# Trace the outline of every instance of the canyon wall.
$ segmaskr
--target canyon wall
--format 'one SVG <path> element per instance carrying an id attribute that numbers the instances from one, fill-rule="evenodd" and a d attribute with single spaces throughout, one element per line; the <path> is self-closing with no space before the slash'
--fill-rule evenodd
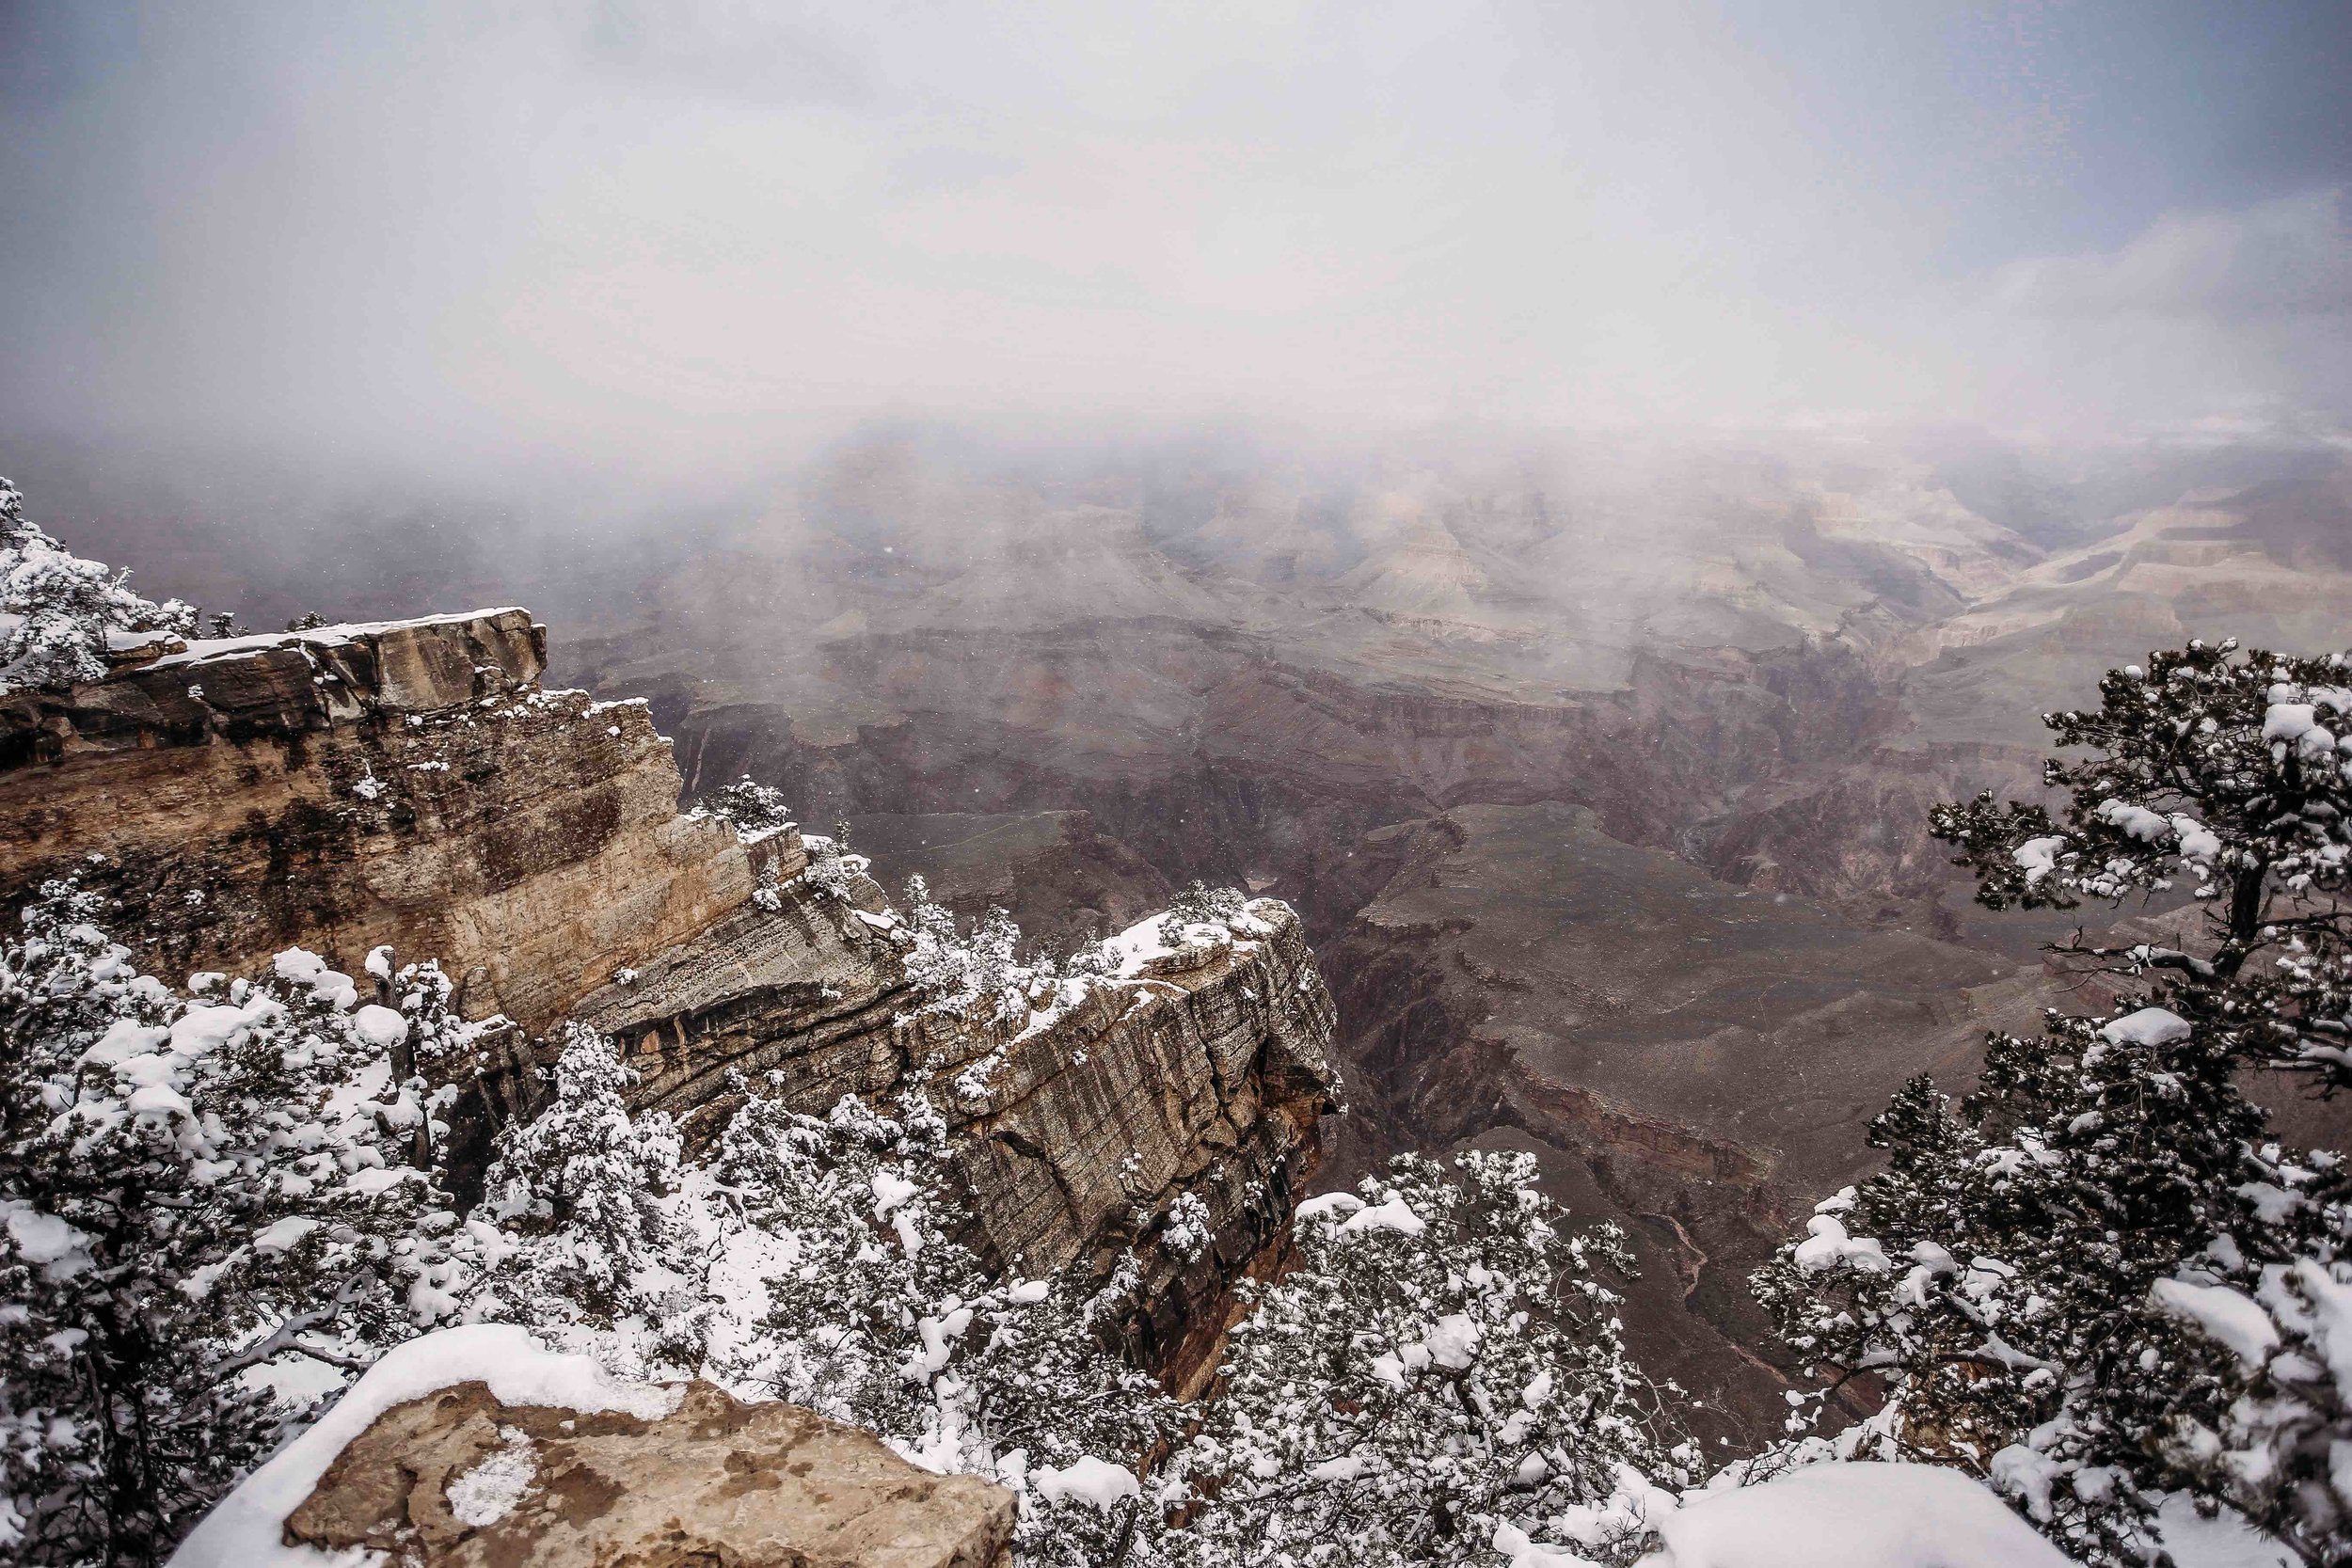
<path id="1" fill-rule="evenodd" d="M 246 971 L 296 943 L 356 974 L 371 948 L 389 942 L 403 959 L 437 957 L 461 982 L 468 1012 L 511 1016 L 517 1046 L 567 1016 L 615 1037 L 643 1073 L 635 1097 L 706 1132 L 730 1103 L 739 1073 L 766 1076 L 797 1109 L 822 1113 L 846 1092 L 880 1098 L 919 1079 L 950 1120 L 989 1251 L 1033 1273 L 1141 1251 L 1149 1306 L 1129 1327 L 1136 1354 L 1183 1387 L 1213 1362 L 1237 1278 L 1279 1258 L 1291 1210 L 1320 1157 L 1319 1123 L 1332 1098 L 1332 1006 L 1289 907 L 1258 899 L 1216 940 L 1164 948 L 1144 924 L 1111 971 L 1038 991 L 1027 1008 L 982 1019 L 930 1006 L 903 973 L 908 933 L 856 860 L 832 855 L 818 866 L 796 827 L 752 833 L 678 807 L 679 770 L 645 705 L 541 689 L 545 630 L 509 610 L 186 644 L 168 640 L 125 650 L 109 678 L 60 693 L 13 692 L 0 702 L 0 816 L 22 826 L 0 848 L 0 898 L 19 904 L 45 880 L 70 875 L 111 900 L 110 927 L 160 972 Z M 1158 1223 L 1187 1194 L 1208 1205 L 1216 1243 L 1197 1255 L 1160 1244 Z M 535 1076 L 518 1057 L 505 1087 L 528 1102 Z"/>

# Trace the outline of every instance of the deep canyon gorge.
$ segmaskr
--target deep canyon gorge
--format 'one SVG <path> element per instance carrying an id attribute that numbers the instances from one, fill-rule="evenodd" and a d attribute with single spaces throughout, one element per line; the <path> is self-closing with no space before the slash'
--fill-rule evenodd
<path id="1" fill-rule="evenodd" d="M 1337 473 L 1211 453 L 1027 466 L 914 432 L 856 442 L 742 506 L 747 517 L 635 571 L 556 640 L 555 672 L 607 700 L 638 699 L 674 748 L 689 800 L 746 775 L 780 789 L 804 822 L 843 827 L 891 889 L 916 873 L 966 915 L 1002 905 L 1043 949 L 1120 929 L 1196 879 L 1281 897 L 1299 911 L 1336 1007 L 1345 1109 L 1330 1120 L 1322 1186 L 1342 1187 L 1396 1149 L 1531 1148 L 1573 1212 L 1625 1227 L 1640 1266 L 1625 1316 L 1645 1364 L 1691 1391 L 1695 1430 L 1746 1447 L 1772 1435 L 1788 1383 L 1745 1278 L 1816 1200 L 1871 1166 L 1865 1126 L 1915 1071 L 1964 1086 L 1988 1028 L 2020 1028 L 2080 990 L 2037 951 L 2075 922 L 1979 911 L 1924 831 L 1928 805 L 1986 788 L 2030 791 L 2044 746 L 2039 713 L 2086 700 L 2098 673 L 2196 634 L 2299 650 L 2340 641 L 2352 574 L 2352 466 L 2328 449 L 2151 446 L 2069 454 L 1836 438 L 1395 455 Z M 424 593 L 526 597 L 532 563 L 461 560 Z M 2161 910 L 2086 911 L 2092 922 L 2162 921 Z M 340 609 L 326 581 L 298 591 Z"/>

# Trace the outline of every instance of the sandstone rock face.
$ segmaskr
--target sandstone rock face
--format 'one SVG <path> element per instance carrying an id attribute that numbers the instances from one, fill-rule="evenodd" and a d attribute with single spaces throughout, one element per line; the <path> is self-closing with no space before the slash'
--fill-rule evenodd
<path id="1" fill-rule="evenodd" d="M 1251 930 L 1227 947 L 1171 953 L 1129 975 L 1094 983 L 1080 1005 L 986 1025 L 926 1011 L 900 974 L 889 918 L 870 882 L 847 898 L 804 876 L 781 884 L 697 940 L 582 1000 L 574 1016 L 619 1040 L 641 1077 L 636 1097 L 699 1131 L 731 1107 L 730 1076 L 771 1074 L 795 1108 L 819 1115 L 843 1095 L 885 1096 L 921 1069 L 955 1132 L 988 1248 L 1003 1261 L 1038 1274 L 1090 1258 L 1106 1267 L 1128 1242 L 1142 1239 L 1148 1314 L 1130 1327 L 1137 1355 L 1185 1387 L 1211 1369 L 1234 1278 L 1274 1260 L 1320 1152 L 1318 1127 L 1336 1088 L 1327 1053 L 1336 1020 L 1295 912 L 1273 899 L 1248 905 Z M 1152 1242 L 1159 1219 L 1187 1193 L 1206 1203 L 1216 1243 L 1197 1257 L 1181 1257 Z"/>
<path id="2" fill-rule="evenodd" d="M 472 1381 L 387 1410 L 342 1452 L 286 1524 L 287 1540 L 335 1553 L 365 1548 L 404 1568 L 595 1568 L 626 1563 L 631 1568 L 987 1568 L 1007 1560 L 1016 1502 L 1011 1492 L 971 1477 L 932 1475 L 899 1459 L 873 1436 L 787 1403 L 742 1404 L 708 1383 L 687 1384 L 673 1414 L 661 1418 L 501 1403 L 485 1384 Z"/>
<path id="3" fill-rule="evenodd" d="M 0 708 L 0 818 L 24 827 L 0 846 L 0 900 L 21 900 L 44 879 L 71 874 L 119 901 L 112 924 L 157 969 L 246 971 L 297 942 L 352 973 L 379 942 L 406 958 L 436 957 L 465 984 L 469 1013 L 504 1012 L 534 1034 L 565 1015 L 615 1037 L 642 1074 L 636 1099 L 707 1132 L 731 1106 L 731 1075 L 765 1076 L 798 1109 L 821 1115 L 844 1094 L 885 1097 L 920 1072 L 956 1132 L 989 1252 L 1031 1272 L 1113 1259 L 1140 1240 L 1151 1307 L 1131 1327 L 1136 1354 L 1184 1386 L 1213 1363 L 1237 1276 L 1275 1260 L 1319 1152 L 1318 1123 L 1332 1100 L 1332 1006 L 1288 906 L 1258 901 L 1242 940 L 1094 982 L 1083 1000 L 983 1024 L 926 1008 L 902 974 L 900 932 L 876 884 L 834 860 L 818 878 L 797 828 L 744 836 L 719 819 L 678 814 L 679 770 L 644 705 L 539 689 L 545 633 L 518 610 L 143 650 L 101 682 L 60 694 L 14 693 Z M 1186 1195 L 1206 1203 L 1217 1241 L 1196 1257 L 1156 1243 L 1159 1220 Z M 480 1159 L 485 1128 L 459 1128 L 460 1164 Z M 508 1114 L 535 1088 L 519 1070 L 505 1083 Z M 1087 847 L 1092 831 L 1057 823 L 1054 844 Z"/>
<path id="4" fill-rule="evenodd" d="M 0 844 L 0 898 L 19 899 L 44 879 L 70 873 L 120 901 L 117 927 L 140 932 L 151 962 L 166 968 L 243 970 L 295 942 L 322 950 L 351 971 L 373 945 L 390 942 L 402 958 L 436 957 L 469 984 L 468 1006 L 540 1026 L 615 969 L 691 937 L 751 895 L 760 867 L 723 824 L 678 816 L 676 766 L 644 708 L 537 689 L 546 640 L 525 611 L 511 610 L 192 645 L 61 695 L 16 691 L 0 705 L 0 817 L 15 829 Z"/>

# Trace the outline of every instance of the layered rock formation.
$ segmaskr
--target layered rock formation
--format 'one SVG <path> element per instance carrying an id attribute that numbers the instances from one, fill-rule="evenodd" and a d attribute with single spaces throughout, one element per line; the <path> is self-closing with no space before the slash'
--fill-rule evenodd
<path id="1" fill-rule="evenodd" d="M 379 942 L 406 958 L 437 957 L 468 985 L 469 1006 L 542 1026 L 615 969 L 688 940 L 751 896 L 760 874 L 757 854 L 721 823 L 677 816 L 675 764 L 643 706 L 539 689 L 546 634 L 519 609 L 193 644 L 124 665 L 105 680 L 56 694 L 17 689 L 0 701 L 0 816 L 17 828 L 0 846 L 0 897 L 18 898 L 43 879 L 70 874 L 119 901 L 116 925 L 137 934 L 158 967 L 238 972 L 297 942 L 356 964 Z"/>
<path id="2" fill-rule="evenodd" d="M 708 1127 L 733 1104 L 735 1080 L 767 1075 L 798 1108 L 820 1113 L 846 1093 L 879 1098 L 921 1073 L 958 1135 L 957 1158 L 976 1198 L 985 1246 L 1007 1264 L 1044 1273 L 1094 1255 L 1104 1267 L 1132 1241 L 1143 1241 L 1146 1314 L 1130 1326 L 1138 1357 L 1186 1387 L 1206 1371 L 1221 1334 L 1232 1281 L 1274 1260 L 1319 1154 L 1319 1125 L 1336 1084 L 1326 1055 L 1336 1020 L 1295 915 L 1277 900 L 1253 901 L 1229 940 L 1158 951 L 1148 922 L 1124 941 L 1129 958 L 1111 975 L 1039 990 L 1030 1007 L 985 1021 L 928 1008 L 901 973 L 899 925 L 868 879 L 837 883 L 806 874 L 781 881 L 694 940 L 583 998 L 573 1016 L 620 1041 L 640 1076 L 639 1102 L 672 1113 L 691 1131 Z M 1189 1259 L 1151 1243 L 1158 1219 L 1186 1193 L 1207 1204 L 1216 1245 Z"/>
<path id="3" fill-rule="evenodd" d="M 1260 900 L 1221 941 L 1167 952 L 1142 937 L 1113 973 L 1038 993 L 1029 1007 L 978 1021 L 932 1006 L 905 978 L 906 932 L 855 860 L 812 857 L 795 827 L 744 834 L 713 816 L 678 814 L 679 771 L 645 706 L 539 688 L 546 636 L 520 610 L 135 650 L 107 679 L 60 694 L 12 693 L 0 710 L 0 816 L 27 828 L 0 847 L 0 898 L 21 900 L 45 879 L 71 875 L 117 900 L 112 924 L 152 967 L 241 971 L 296 942 L 354 972 L 375 945 L 444 960 L 471 1013 L 505 1012 L 532 1035 L 564 1016 L 615 1036 L 642 1071 L 637 1099 L 705 1130 L 728 1103 L 736 1073 L 764 1075 L 795 1108 L 821 1114 L 845 1093 L 882 1097 L 922 1074 L 955 1129 L 989 1251 L 1035 1273 L 1142 1245 L 1150 1307 L 1131 1327 L 1137 1354 L 1183 1386 L 1213 1359 L 1237 1276 L 1275 1257 L 1318 1152 L 1318 1123 L 1331 1098 L 1332 1008 L 1289 908 Z M 1216 1247 L 1180 1257 L 1152 1240 L 1157 1218 L 1186 1194 L 1208 1204 Z"/>

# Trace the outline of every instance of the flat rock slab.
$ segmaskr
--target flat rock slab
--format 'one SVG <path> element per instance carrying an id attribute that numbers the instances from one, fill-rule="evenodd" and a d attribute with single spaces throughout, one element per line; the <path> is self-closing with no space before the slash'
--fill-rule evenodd
<path id="1" fill-rule="evenodd" d="M 344 1449 L 286 1524 L 286 1540 L 332 1551 L 366 1547 L 406 1568 L 988 1568 L 1008 1561 L 1015 1511 L 1014 1494 L 973 1477 L 933 1475 L 904 1462 L 871 1435 L 789 1403 L 740 1403 L 710 1383 L 686 1384 L 675 1410 L 661 1419 L 501 1403 L 483 1382 L 467 1382 L 388 1410 Z"/>

